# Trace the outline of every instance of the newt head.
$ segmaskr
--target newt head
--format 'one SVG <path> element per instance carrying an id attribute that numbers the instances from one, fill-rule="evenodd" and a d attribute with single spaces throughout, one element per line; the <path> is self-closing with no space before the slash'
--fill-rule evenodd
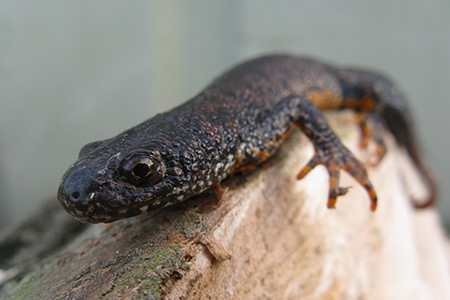
<path id="1" fill-rule="evenodd" d="M 185 173 L 178 155 L 174 155 L 174 151 L 163 143 L 138 143 L 138 148 L 131 146 L 120 136 L 107 140 L 86 145 L 80 152 L 79 160 L 71 166 L 63 176 L 58 191 L 58 200 L 66 211 L 82 222 L 97 223 L 102 222 L 107 223 L 120 219 L 138 215 L 183 200 L 192 194 L 189 190 L 177 188 L 181 185 L 190 186 L 183 183 L 186 178 Z"/>

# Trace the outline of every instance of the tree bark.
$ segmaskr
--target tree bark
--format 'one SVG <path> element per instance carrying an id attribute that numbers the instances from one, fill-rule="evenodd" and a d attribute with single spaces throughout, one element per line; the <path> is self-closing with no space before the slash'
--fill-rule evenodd
<path id="1" fill-rule="evenodd" d="M 26 223 L 10 230 L 0 237 L 0 298 L 7 299 L 450 299 L 450 281 L 447 245 L 435 209 L 414 210 L 411 205 L 410 196 L 425 196 L 426 192 L 405 153 L 397 147 L 387 133 L 388 153 L 378 165 L 368 167 L 370 177 L 379 196 L 379 206 L 376 212 L 370 212 L 368 194 L 349 176 L 341 173 L 341 186 L 352 186 L 348 194 L 339 198 L 336 210 L 327 210 L 328 176 L 324 168 L 319 166 L 300 182 L 294 177 L 313 154 L 312 146 L 302 134 L 295 132 L 283 145 L 275 157 L 253 172 L 228 178 L 222 186 L 226 189 L 222 205 L 217 208 L 215 196 L 207 193 L 157 212 L 104 225 L 81 225 L 63 213 L 55 201 Z M 370 161 L 370 150 L 358 149 L 359 133 L 353 113 L 329 114 L 330 123 L 353 153 L 363 161 Z"/>

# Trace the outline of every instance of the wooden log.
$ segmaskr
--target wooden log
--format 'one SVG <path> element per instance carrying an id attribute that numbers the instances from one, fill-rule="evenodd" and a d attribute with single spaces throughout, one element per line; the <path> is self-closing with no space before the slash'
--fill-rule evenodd
<path id="1" fill-rule="evenodd" d="M 217 208 L 213 194 L 205 194 L 152 214 L 119 221 L 109 225 L 90 225 L 74 227 L 74 222 L 54 204 L 28 222 L 0 236 L 0 298 L 7 299 L 450 299 L 449 263 L 446 242 L 435 209 L 415 210 L 411 207 L 410 196 L 424 196 L 426 192 L 405 153 L 398 148 L 387 133 L 388 153 L 379 165 L 368 167 L 370 176 L 379 196 L 379 209 L 373 213 L 369 211 L 369 198 L 363 189 L 348 175 L 342 173 L 341 186 L 353 186 L 347 195 L 339 198 L 336 210 L 327 210 L 328 176 L 324 168 L 318 167 L 300 182 L 295 179 L 297 173 L 313 154 L 312 146 L 303 135 L 297 132 L 286 142 L 275 156 L 257 170 L 246 175 L 232 176 L 225 181 L 226 192 L 221 206 Z M 370 151 L 358 149 L 359 131 L 352 113 L 329 114 L 330 123 L 354 154 L 364 161 L 370 161 Z M 32 238 L 32 243 L 19 243 L 41 222 L 45 223 L 32 236 L 47 232 L 44 239 Z"/>

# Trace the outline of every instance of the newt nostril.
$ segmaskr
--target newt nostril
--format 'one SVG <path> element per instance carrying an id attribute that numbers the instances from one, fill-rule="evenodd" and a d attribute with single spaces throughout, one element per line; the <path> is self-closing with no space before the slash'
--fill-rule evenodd
<path id="1" fill-rule="evenodd" d="M 69 188 L 69 190 L 66 190 L 66 192 L 62 192 L 66 195 L 67 200 L 73 203 L 77 203 L 83 200 L 84 194 L 83 192 L 77 189 L 78 190 L 72 190 L 72 192 Z"/>
<path id="2" fill-rule="evenodd" d="M 76 200 L 80 197 L 80 193 L 77 191 L 76 191 L 71 194 L 71 198 L 74 200 Z"/>

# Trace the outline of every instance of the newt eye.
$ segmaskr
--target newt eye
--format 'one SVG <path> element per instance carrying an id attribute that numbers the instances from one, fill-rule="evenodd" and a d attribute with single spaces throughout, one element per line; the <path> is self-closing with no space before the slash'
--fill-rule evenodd
<path id="1" fill-rule="evenodd" d="M 165 168 L 163 162 L 159 161 L 146 157 L 139 157 L 132 157 L 124 161 L 123 165 L 122 163 L 121 174 L 131 183 L 140 186 L 146 186 L 155 184 L 162 180 L 165 174 Z"/>
<path id="2" fill-rule="evenodd" d="M 144 178 L 150 175 L 150 169 L 151 171 L 150 165 L 144 162 L 139 162 L 132 167 L 131 171 L 134 176 L 140 178 Z"/>

